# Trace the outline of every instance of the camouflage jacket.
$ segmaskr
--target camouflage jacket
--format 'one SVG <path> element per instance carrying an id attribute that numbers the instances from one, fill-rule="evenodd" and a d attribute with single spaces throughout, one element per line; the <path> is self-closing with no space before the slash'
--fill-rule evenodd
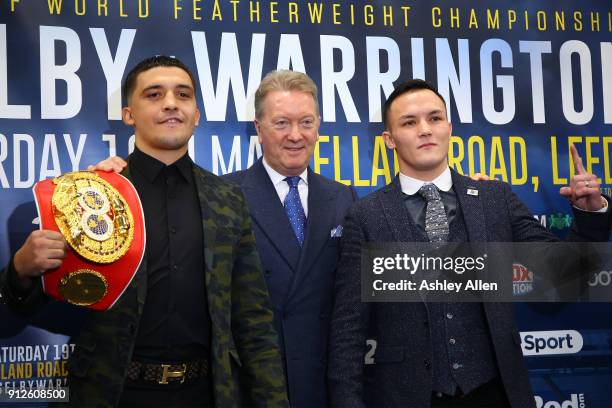
<path id="1" fill-rule="evenodd" d="M 261 271 L 260 262 L 251 228 L 251 220 L 243 197 L 239 188 L 194 165 L 194 176 L 201 205 L 205 263 L 205 278 L 212 333 L 211 346 L 211 366 L 215 407 L 257 406 L 288 406 L 282 363 L 267 290 Z M 70 405 L 80 407 L 112 407 L 118 404 L 132 352 L 147 292 L 146 253 L 145 258 L 131 283 L 117 303 L 107 312 L 91 312 L 76 339 L 76 348 L 68 362 L 70 393 Z M 0 274 L 0 288 L 5 302 L 14 310 L 34 310 L 45 302 L 40 286 L 26 298 L 13 297 L 7 289 L 6 274 Z M 127 166 L 124 176 L 131 178 Z"/>

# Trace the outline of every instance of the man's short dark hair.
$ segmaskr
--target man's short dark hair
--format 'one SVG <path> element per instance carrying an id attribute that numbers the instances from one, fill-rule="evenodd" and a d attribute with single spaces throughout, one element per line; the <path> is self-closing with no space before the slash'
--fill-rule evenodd
<path id="1" fill-rule="evenodd" d="M 136 86 L 137 78 L 140 73 L 144 72 L 157 67 L 176 67 L 185 71 L 189 76 L 195 91 L 196 83 L 194 76 L 188 67 L 183 62 L 176 58 L 161 55 L 150 57 L 141 61 L 132 68 L 127 75 L 122 89 L 123 94 L 129 104 L 132 94 Z"/>
<path id="2" fill-rule="evenodd" d="M 421 79 L 412 79 L 402 83 L 395 87 L 395 88 L 384 104 L 383 111 L 383 123 L 386 131 L 389 129 L 389 120 L 388 116 L 391 105 L 394 100 L 403 94 L 420 90 L 429 90 L 436 94 L 443 102 L 446 110 L 446 103 L 443 97 L 433 85 L 426 81 Z"/>

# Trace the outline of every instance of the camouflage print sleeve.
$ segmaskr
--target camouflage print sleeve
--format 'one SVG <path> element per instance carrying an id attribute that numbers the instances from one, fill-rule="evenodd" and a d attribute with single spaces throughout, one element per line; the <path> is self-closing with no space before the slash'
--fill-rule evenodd
<path id="1" fill-rule="evenodd" d="M 288 406 L 285 382 L 277 335 L 273 325 L 273 314 L 270 304 L 266 285 L 262 274 L 260 261 L 251 227 L 251 219 L 246 206 L 243 200 L 242 228 L 233 268 L 232 285 L 232 330 L 242 364 L 243 375 L 246 383 L 245 397 L 258 406 L 277 407 Z"/>

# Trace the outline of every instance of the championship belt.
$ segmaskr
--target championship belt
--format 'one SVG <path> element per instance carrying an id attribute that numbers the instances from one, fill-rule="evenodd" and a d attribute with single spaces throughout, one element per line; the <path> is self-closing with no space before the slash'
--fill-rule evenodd
<path id="1" fill-rule="evenodd" d="M 41 229 L 57 231 L 61 233 L 70 247 L 60 267 L 46 272 L 42 275 L 43 290 L 53 298 L 97 310 L 106 310 L 113 306 L 130 283 L 139 267 L 144 254 L 145 244 L 145 227 L 142 207 L 135 188 L 126 178 L 116 173 L 79 171 L 38 182 L 33 189 L 39 215 Z"/>

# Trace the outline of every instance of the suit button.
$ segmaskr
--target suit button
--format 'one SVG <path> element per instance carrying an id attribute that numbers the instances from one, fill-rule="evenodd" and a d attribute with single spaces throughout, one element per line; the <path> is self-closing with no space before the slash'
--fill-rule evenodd
<path id="1" fill-rule="evenodd" d="M 426 328 L 428 326 L 428 322 L 426 319 L 424 322 L 423 320 L 423 324 Z"/>
<path id="2" fill-rule="evenodd" d="M 431 365 L 428 359 L 425 359 L 424 362 L 425 368 L 429 369 Z"/>
<path id="3" fill-rule="evenodd" d="M 268 276 L 272 273 L 271 272 L 270 270 L 265 270 L 265 272 L 264 272 L 266 276 Z"/>

